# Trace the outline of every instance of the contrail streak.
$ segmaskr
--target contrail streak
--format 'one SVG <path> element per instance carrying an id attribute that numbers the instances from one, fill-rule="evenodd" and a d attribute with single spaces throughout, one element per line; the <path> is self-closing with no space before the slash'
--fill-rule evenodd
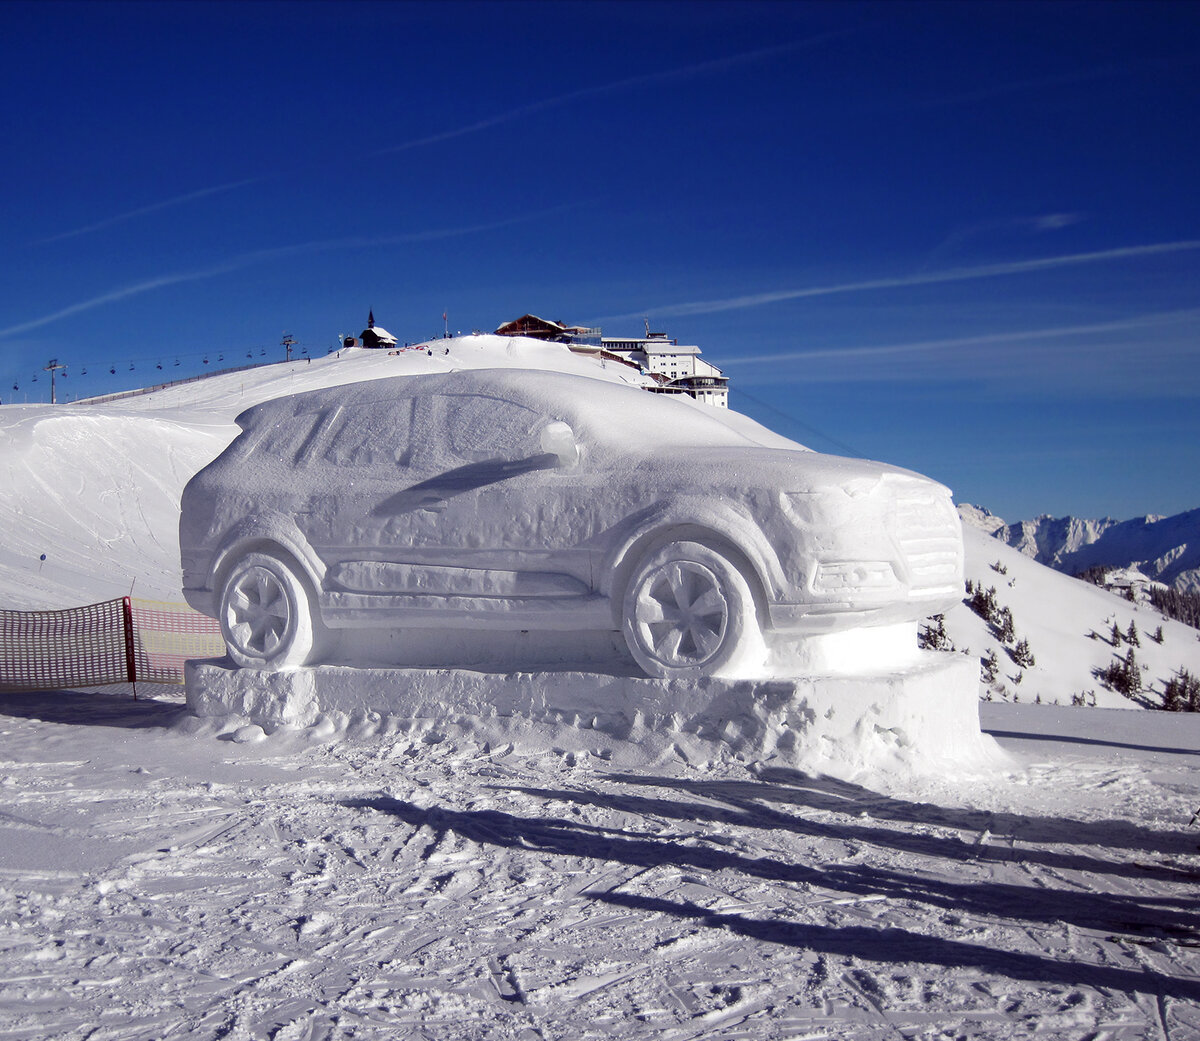
<path id="1" fill-rule="evenodd" d="M 1178 241 L 995 264 L 855 282 L 767 292 L 713 300 L 644 308 L 624 314 L 603 316 L 592 320 L 592 325 L 604 320 L 622 320 L 650 315 L 656 318 L 698 315 L 759 306 L 793 300 L 841 294 L 976 280 L 1085 264 L 1179 252 L 1200 248 L 1200 240 L 1182 240 Z"/>
<path id="2" fill-rule="evenodd" d="M 571 207 L 556 207 L 552 209 L 494 222 L 458 228 L 438 229 L 387 236 L 363 236 L 310 242 L 253 251 L 207 267 L 156 277 L 115 289 L 70 305 L 52 313 L 0 329 L 0 338 L 26 332 L 64 318 L 165 287 L 216 277 L 266 261 L 280 259 L 302 254 L 344 249 L 355 249 L 429 241 L 478 233 L 542 218 Z"/>
<path id="3" fill-rule="evenodd" d="M 686 79 L 715 72 L 775 55 L 815 47 L 827 41 L 859 30 L 840 30 L 801 40 L 788 42 L 668 70 L 640 74 L 604 84 L 581 88 L 561 95 L 524 105 L 458 128 L 433 134 L 379 150 L 371 154 L 378 156 L 412 149 L 464 136 L 535 113 L 562 106 L 578 100 L 599 96 L 653 83 Z"/>
<path id="4" fill-rule="evenodd" d="M 116 215 L 88 225 L 38 240 L 33 244 L 40 245 L 66 240 L 106 228 L 135 218 L 140 216 L 186 203 L 198 199 L 232 190 L 268 179 L 266 175 L 201 189 Z"/>
<path id="5" fill-rule="evenodd" d="M 1156 313 L 1125 319 L 1081 325 L 1039 329 L 886 345 L 785 352 L 730 358 L 727 367 L 776 363 L 788 361 L 844 360 L 911 354 L 929 353 L 960 348 L 1039 340 L 1062 336 L 1082 336 L 1144 328 L 1149 325 L 1200 319 L 1200 309 Z"/>

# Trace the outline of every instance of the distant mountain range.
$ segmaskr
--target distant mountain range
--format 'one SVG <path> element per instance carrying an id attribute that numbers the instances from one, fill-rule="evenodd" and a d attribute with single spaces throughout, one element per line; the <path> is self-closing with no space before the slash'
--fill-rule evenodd
<path id="1" fill-rule="evenodd" d="M 1168 517 L 1150 515 L 1125 521 L 1106 518 L 1095 520 L 1044 515 L 1031 520 L 1007 523 L 984 508 L 963 503 L 958 509 L 964 522 L 992 536 L 1043 564 L 1061 572 L 1073 575 L 1092 567 L 1135 568 L 1147 577 L 1171 586 L 1180 591 L 1200 592 L 1200 508 Z"/>

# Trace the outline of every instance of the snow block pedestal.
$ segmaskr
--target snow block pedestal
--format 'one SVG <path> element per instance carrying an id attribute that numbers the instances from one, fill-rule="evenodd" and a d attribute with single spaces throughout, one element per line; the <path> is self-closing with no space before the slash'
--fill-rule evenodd
<path id="1" fill-rule="evenodd" d="M 241 716 L 264 727 L 310 727 L 323 718 L 342 724 L 357 720 L 401 722 L 406 729 L 455 729 L 489 741 L 514 740 L 528 748 L 568 748 L 593 752 L 619 763 L 652 762 L 672 754 L 692 764 L 727 758 L 839 772 L 890 763 L 924 771 L 952 765 L 982 765 L 999 755 L 994 742 L 979 731 L 977 662 L 957 654 L 923 652 L 911 666 L 885 674 L 730 680 L 663 681 L 590 672 L 487 673 L 463 669 L 359 668 L 331 665 L 273 673 L 236 668 L 226 660 L 191 661 L 186 670 L 187 703 L 195 716 Z"/>

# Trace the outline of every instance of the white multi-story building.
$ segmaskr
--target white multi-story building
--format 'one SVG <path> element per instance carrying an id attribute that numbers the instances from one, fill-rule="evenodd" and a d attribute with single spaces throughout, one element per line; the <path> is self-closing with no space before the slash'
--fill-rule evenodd
<path id="1" fill-rule="evenodd" d="M 728 379 L 721 370 L 700 358 L 701 351 L 697 346 L 680 344 L 663 333 L 652 333 L 647 330 L 646 336 L 639 338 L 600 337 L 603 350 L 632 361 L 653 377 L 656 385 L 650 389 L 658 393 L 688 396 L 703 403 L 719 407 L 728 407 Z"/>
<path id="2" fill-rule="evenodd" d="M 497 335 L 522 336 L 566 343 L 572 351 L 597 356 L 602 360 L 617 361 L 637 368 L 647 380 L 646 389 L 656 393 L 684 396 L 715 407 L 728 407 L 728 379 L 720 369 L 700 359 L 700 349 L 693 345 L 682 345 L 664 333 L 651 333 L 647 322 L 645 337 L 602 337 L 600 328 L 587 328 L 544 319 L 532 314 L 526 314 L 496 329 Z"/>

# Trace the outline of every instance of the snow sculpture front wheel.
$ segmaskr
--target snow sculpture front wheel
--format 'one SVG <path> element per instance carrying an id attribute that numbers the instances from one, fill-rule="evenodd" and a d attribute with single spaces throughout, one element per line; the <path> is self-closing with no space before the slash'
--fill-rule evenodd
<path id="1" fill-rule="evenodd" d="M 311 599 L 306 583 L 283 561 L 272 554 L 258 552 L 249 554 L 236 564 L 225 579 L 221 600 L 219 621 L 229 655 L 239 667 L 274 671 L 290 669 L 305 664 L 314 650 L 315 638 Z"/>
<path id="2" fill-rule="evenodd" d="M 624 638 L 637 664 L 649 675 L 658 678 L 692 678 L 711 675 L 733 676 L 753 665 L 754 651 L 763 645 L 753 595 L 743 572 L 717 551 L 701 543 L 677 541 L 650 554 L 636 570 L 624 596 L 622 626 Z"/>

